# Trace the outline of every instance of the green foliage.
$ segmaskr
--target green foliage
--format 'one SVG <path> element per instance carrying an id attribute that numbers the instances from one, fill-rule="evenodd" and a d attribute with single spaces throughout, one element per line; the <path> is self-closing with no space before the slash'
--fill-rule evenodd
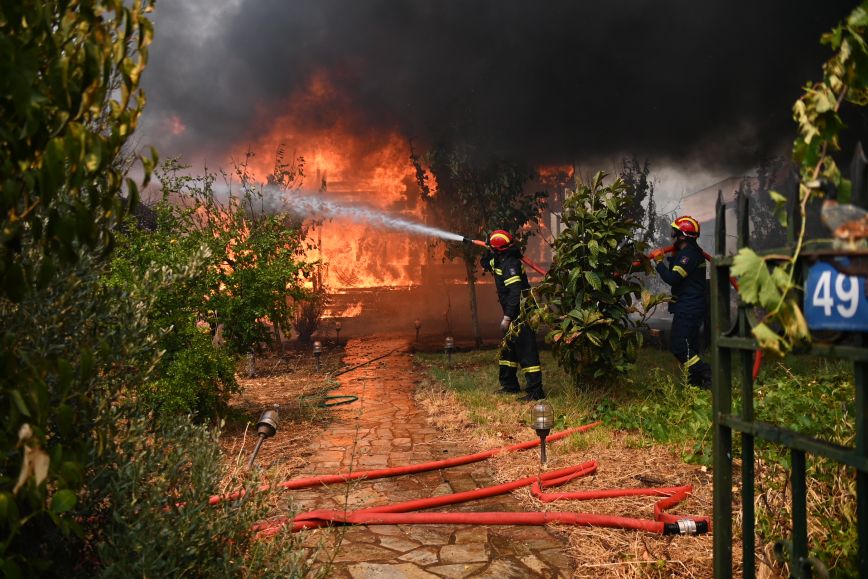
<path id="1" fill-rule="evenodd" d="M 61 2 L 24 0 L 0 6 L 0 184 L 0 412 L 3 424 L 0 440 L 0 566 L 7 575 L 37 575 L 53 563 L 65 542 L 83 531 L 69 513 L 89 466 L 103 454 L 110 433 L 92 428 L 100 408 L 111 404 L 122 382 L 133 383 L 150 370 L 153 354 L 143 305 L 123 292 L 99 284 L 100 259 L 112 248 L 113 230 L 137 196 L 137 183 L 125 178 L 119 159 L 125 142 L 135 128 L 145 100 L 138 87 L 153 32 L 146 15 L 153 5 L 150 0 L 124 3 L 116 1 Z M 141 159 L 146 183 L 155 159 Z M 119 195 L 125 184 L 127 197 Z"/>
<path id="2" fill-rule="evenodd" d="M 629 392 L 619 391 L 601 401 L 595 408 L 595 417 L 613 428 L 639 431 L 655 443 L 684 445 L 681 457 L 688 462 L 712 466 L 711 443 L 711 399 L 707 394 L 689 384 L 686 376 L 679 382 L 674 380 L 670 372 L 654 368 L 650 373 L 646 370 L 647 378 L 641 384 L 630 387 Z"/>
<path id="3" fill-rule="evenodd" d="M 564 202 L 562 218 L 565 228 L 555 241 L 553 263 L 547 275 L 522 303 L 522 315 L 534 325 L 545 324 L 551 329 L 546 338 L 552 345 L 554 353 L 560 365 L 572 375 L 577 384 L 583 380 L 598 381 L 626 373 L 634 362 L 642 342 L 641 327 L 650 311 L 668 298 L 643 290 L 638 273 L 651 271 L 648 259 L 641 257 L 645 243 L 633 241 L 639 223 L 625 217 L 624 209 L 630 202 L 623 183 L 619 178 L 609 185 L 604 185 L 605 173 L 597 174 L 590 185 L 579 184 Z M 638 259 L 642 264 L 637 268 L 633 262 Z"/>
<path id="4" fill-rule="evenodd" d="M 153 6 L 150 0 L 127 3 L 97 0 L 82 3 L 25 1 L 4 3 L 0 13 L 0 148 L 0 295 L 16 302 L 23 298 L 28 284 L 35 282 L 44 288 L 51 280 L 51 271 L 62 263 L 74 262 L 80 247 L 107 249 L 111 245 L 111 229 L 137 197 L 137 183 L 125 177 L 115 163 L 126 141 L 135 128 L 145 100 L 138 86 L 154 31 L 145 14 Z M 45 259 L 35 263 L 20 260 L 24 244 L 37 246 Z M 118 195 L 124 181 L 129 193 L 126 201 Z M 153 159 L 143 159 L 146 180 Z"/>
<path id="5" fill-rule="evenodd" d="M 732 275 L 737 277 L 739 282 L 739 294 L 746 303 L 757 305 L 768 312 L 763 320 L 752 323 L 752 332 L 762 350 L 773 352 L 778 355 L 782 355 L 796 344 L 805 342 L 810 339 L 810 334 L 799 304 L 798 292 L 792 281 L 791 272 L 787 266 L 780 266 L 770 270 L 767 266 L 766 259 L 747 247 L 739 250 L 731 270 Z M 785 338 L 775 332 L 771 325 L 774 321 L 783 328 Z"/>
<path id="6" fill-rule="evenodd" d="M 185 341 L 185 346 L 177 350 L 173 355 L 165 357 L 154 380 L 144 385 L 142 389 L 142 400 L 149 407 L 157 409 L 162 413 L 175 415 L 191 412 L 201 415 L 214 416 L 224 411 L 230 395 L 240 390 L 235 379 L 235 360 L 225 349 L 214 346 L 208 327 L 198 328 L 194 325 L 183 327 L 172 327 L 173 339 Z"/>
<path id="7" fill-rule="evenodd" d="M 802 314 L 794 281 L 797 262 L 805 240 L 808 204 L 812 199 L 821 198 L 826 191 L 836 190 L 840 201 L 847 202 L 852 188 L 850 181 L 843 178 L 831 154 L 839 149 L 839 133 L 845 127 L 839 112 L 844 101 L 861 108 L 868 104 L 868 2 L 862 2 L 847 19 L 820 39 L 836 53 L 823 65 L 823 81 L 816 83 L 807 83 L 803 94 L 793 107 L 793 115 L 800 131 L 793 148 L 793 159 L 798 166 L 800 179 L 799 192 L 800 219 L 798 240 L 791 256 L 760 256 L 750 249 L 742 249 L 734 260 L 733 274 L 739 277 L 739 292 L 745 303 L 762 306 L 766 313 L 753 326 L 753 335 L 764 350 L 780 355 L 811 339 Z M 786 200 L 782 196 L 773 192 L 772 197 L 780 208 Z"/>
<path id="8" fill-rule="evenodd" d="M 101 283 L 102 259 L 82 252 L 74 266 L 67 265 L 56 271 L 52 285 L 41 290 L 31 290 L 17 303 L 0 299 L 0 327 L 4 328 L 0 372 L 3 388 L 3 426 L 0 439 L 3 448 L 1 496 L 4 506 L 0 511 L 0 555 L 5 569 L 16 569 L 29 576 L 59 557 L 63 544 L 82 534 L 83 528 L 66 511 L 94 464 L 104 459 L 104 453 L 114 439 L 110 429 L 94 426 L 99 413 L 114 403 L 122 387 L 133 387 L 148 376 L 149 370 L 157 361 L 157 348 L 146 315 L 151 303 L 148 291 L 133 295 Z M 47 472 L 27 468 L 47 461 Z M 35 249 L 21 256 L 26 260 L 34 259 Z"/>
<path id="9" fill-rule="evenodd" d="M 215 506 L 209 505 L 207 498 L 222 491 L 223 467 L 216 432 L 204 426 L 195 426 L 185 419 L 154 422 L 147 418 L 131 416 L 122 421 L 125 425 L 118 434 L 121 443 L 111 450 L 111 462 L 116 468 L 102 470 L 94 480 L 91 492 L 78 512 L 97 530 L 88 542 L 88 558 L 75 557 L 71 562 L 79 567 L 72 572 L 99 577 L 205 577 L 260 576 L 308 577 L 307 555 L 300 545 L 298 536 L 287 533 L 270 541 L 254 542 L 252 525 L 268 515 L 267 494 L 253 492 L 251 498 L 238 504 L 228 501 Z M 247 480 L 245 486 L 249 491 L 259 484 L 256 480 Z M 233 484 L 242 485 L 245 480 L 234 480 Z"/>
<path id="10" fill-rule="evenodd" d="M 797 370 L 782 366 L 767 373 L 756 393 L 756 419 L 777 424 L 839 445 L 852 446 L 855 435 L 855 410 L 853 396 L 852 371 L 849 364 L 842 361 L 810 360 L 806 366 Z M 824 458 L 809 457 L 807 464 L 808 500 L 808 515 L 811 521 L 811 554 L 828 566 L 832 577 L 853 577 L 858 575 L 858 545 L 856 539 L 856 493 L 854 472 L 848 467 Z M 757 484 L 757 534 L 762 545 L 790 536 L 790 451 L 784 447 L 758 441 L 756 451 L 756 463 L 760 469 Z"/>
<path id="11" fill-rule="evenodd" d="M 197 412 L 213 415 L 223 408 L 230 394 L 237 390 L 231 356 L 253 351 L 273 337 L 270 323 L 288 329 L 291 310 L 289 300 L 307 296 L 301 284 L 313 265 L 303 262 L 303 231 L 278 214 L 267 213 L 263 191 L 244 183 L 241 196 L 228 196 L 224 201 L 213 191 L 214 175 L 197 178 L 181 174 L 183 167 L 170 160 L 159 173 L 165 195 L 155 207 L 157 226 L 155 232 L 140 229 L 130 222 L 119 241 L 112 265 L 112 283 L 131 291 L 149 274 L 171 281 L 154 294 L 153 306 L 149 312 L 151 321 L 160 332 L 160 348 L 165 352 L 156 373 L 156 380 L 143 391 L 143 400 L 165 412 Z M 210 332 L 220 326 L 226 349 L 213 344 Z"/>

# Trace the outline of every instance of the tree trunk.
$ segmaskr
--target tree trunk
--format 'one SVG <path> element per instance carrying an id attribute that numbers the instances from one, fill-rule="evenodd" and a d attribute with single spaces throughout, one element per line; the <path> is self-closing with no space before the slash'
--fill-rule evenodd
<path id="1" fill-rule="evenodd" d="M 470 304 L 475 343 L 477 348 L 482 347 L 482 340 L 480 328 L 475 281 L 474 262 L 465 258 L 466 273 L 470 295 Z"/>
<path id="2" fill-rule="evenodd" d="M 273 323 L 273 330 L 276 348 L 279 356 L 283 357 L 285 354 L 285 349 L 283 339 L 283 334 L 281 330 L 281 324 Z"/>

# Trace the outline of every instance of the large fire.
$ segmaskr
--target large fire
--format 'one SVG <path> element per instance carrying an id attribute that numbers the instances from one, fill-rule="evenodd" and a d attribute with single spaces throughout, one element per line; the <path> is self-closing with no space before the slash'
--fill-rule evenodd
<path id="1" fill-rule="evenodd" d="M 321 194 L 339 202 L 365 204 L 408 219 L 423 221 L 421 202 L 415 183 L 415 172 L 409 160 L 409 142 L 395 132 L 369 131 L 364 136 L 349 130 L 339 118 L 323 124 L 322 113 L 318 113 L 317 123 L 305 123 L 313 111 L 335 108 L 348 109 L 332 91 L 324 77 L 318 76 L 309 85 L 306 91 L 289 99 L 279 117 L 269 121 L 270 131 L 250 146 L 256 154 L 250 161 L 249 170 L 260 181 L 273 170 L 276 150 L 283 146 L 288 157 L 303 157 L 305 161 L 304 190 L 316 190 L 324 180 L 327 188 Z M 322 249 L 310 255 L 327 263 L 325 280 L 330 289 L 394 286 L 408 286 L 419 283 L 422 264 L 426 262 L 427 249 L 432 240 L 379 230 L 360 224 L 342 221 L 327 221 L 311 229 L 310 238 Z"/>

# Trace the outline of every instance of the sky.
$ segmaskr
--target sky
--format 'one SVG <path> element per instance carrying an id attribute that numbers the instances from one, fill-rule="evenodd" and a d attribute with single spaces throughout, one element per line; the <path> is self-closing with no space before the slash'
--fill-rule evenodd
<path id="1" fill-rule="evenodd" d="M 748 173 L 762 157 L 788 152 L 795 128 L 790 110 L 805 81 L 820 79 L 820 65 L 830 54 L 818 39 L 857 4 L 841 1 L 554 0 L 537 2 L 513 0 L 161 0 L 154 13 L 155 37 L 143 83 L 149 101 L 136 138 L 140 145 L 155 145 L 163 158 L 179 156 L 195 166 L 225 167 L 249 150 L 269 158 L 281 142 L 298 154 L 334 147 L 339 140 L 356 139 L 354 170 L 364 171 L 365 152 L 387 141 L 409 153 L 409 142 L 420 150 L 439 142 L 468 142 L 482 155 L 517 159 L 541 166 L 569 164 L 608 167 L 627 154 L 649 159 L 661 183 L 674 194 L 700 189 L 725 176 Z"/>

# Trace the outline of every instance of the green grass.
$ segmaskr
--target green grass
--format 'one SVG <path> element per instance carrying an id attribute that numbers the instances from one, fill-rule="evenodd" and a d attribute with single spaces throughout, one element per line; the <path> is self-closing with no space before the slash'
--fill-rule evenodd
<path id="1" fill-rule="evenodd" d="M 572 379 L 558 367 L 549 351 L 541 352 L 544 386 L 557 417 L 556 430 L 602 419 L 607 428 L 592 430 L 592 436 L 573 437 L 567 442 L 579 451 L 606 441 L 614 430 L 629 431 L 636 448 L 665 443 L 679 450 L 684 461 L 711 466 L 711 393 L 689 385 L 671 353 L 645 348 L 630 374 L 607 385 L 573 385 Z M 755 388 L 755 418 L 840 444 L 853 445 L 855 428 L 854 393 L 851 365 L 846 362 L 801 356 L 777 360 L 766 360 Z M 824 459 L 809 456 L 808 467 L 811 489 L 808 517 L 812 520 L 811 553 L 830 567 L 831 577 L 850 577 L 856 570 L 855 483 L 853 471 Z M 497 349 L 454 354 L 450 367 L 442 354 L 418 354 L 417 359 L 427 368 L 431 377 L 452 389 L 474 423 L 485 432 L 530 422 L 529 405 L 497 394 Z M 757 496 L 765 494 L 771 499 L 761 499 L 757 506 L 757 532 L 761 545 L 789 536 L 789 452 L 782 447 L 757 441 L 756 456 L 762 476 L 758 479 Z M 740 408 L 740 364 L 736 361 L 733 368 L 733 407 L 736 414 Z M 740 458 L 740 438 L 734 437 L 734 455 Z"/>
<path id="2" fill-rule="evenodd" d="M 682 443 L 695 438 L 702 440 L 710 427 L 710 394 L 683 383 L 678 364 L 668 352 L 646 349 L 640 352 L 639 360 L 630 375 L 603 386 L 574 387 L 572 378 L 559 368 L 549 351 L 540 352 L 546 396 L 556 412 L 556 429 L 576 426 L 601 419 L 606 426 L 616 429 L 637 430 L 645 444 L 664 442 Z M 495 403 L 512 398 L 494 394 L 500 387 L 498 382 L 497 349 L 455 354 L 451 366 L 447 366 L 443 355 L 419 354 L 418 358 L 428 369 L 432 376 L 453 390 L 475 424 L 484 429 L 497 430 L 503 426 L 529 422 L 528 405 L 516 402 L 512 412 Z M 581 436 L 571 444 L 587 444 Z M 491 410 L 496 404 L 497 412 Z"/>

